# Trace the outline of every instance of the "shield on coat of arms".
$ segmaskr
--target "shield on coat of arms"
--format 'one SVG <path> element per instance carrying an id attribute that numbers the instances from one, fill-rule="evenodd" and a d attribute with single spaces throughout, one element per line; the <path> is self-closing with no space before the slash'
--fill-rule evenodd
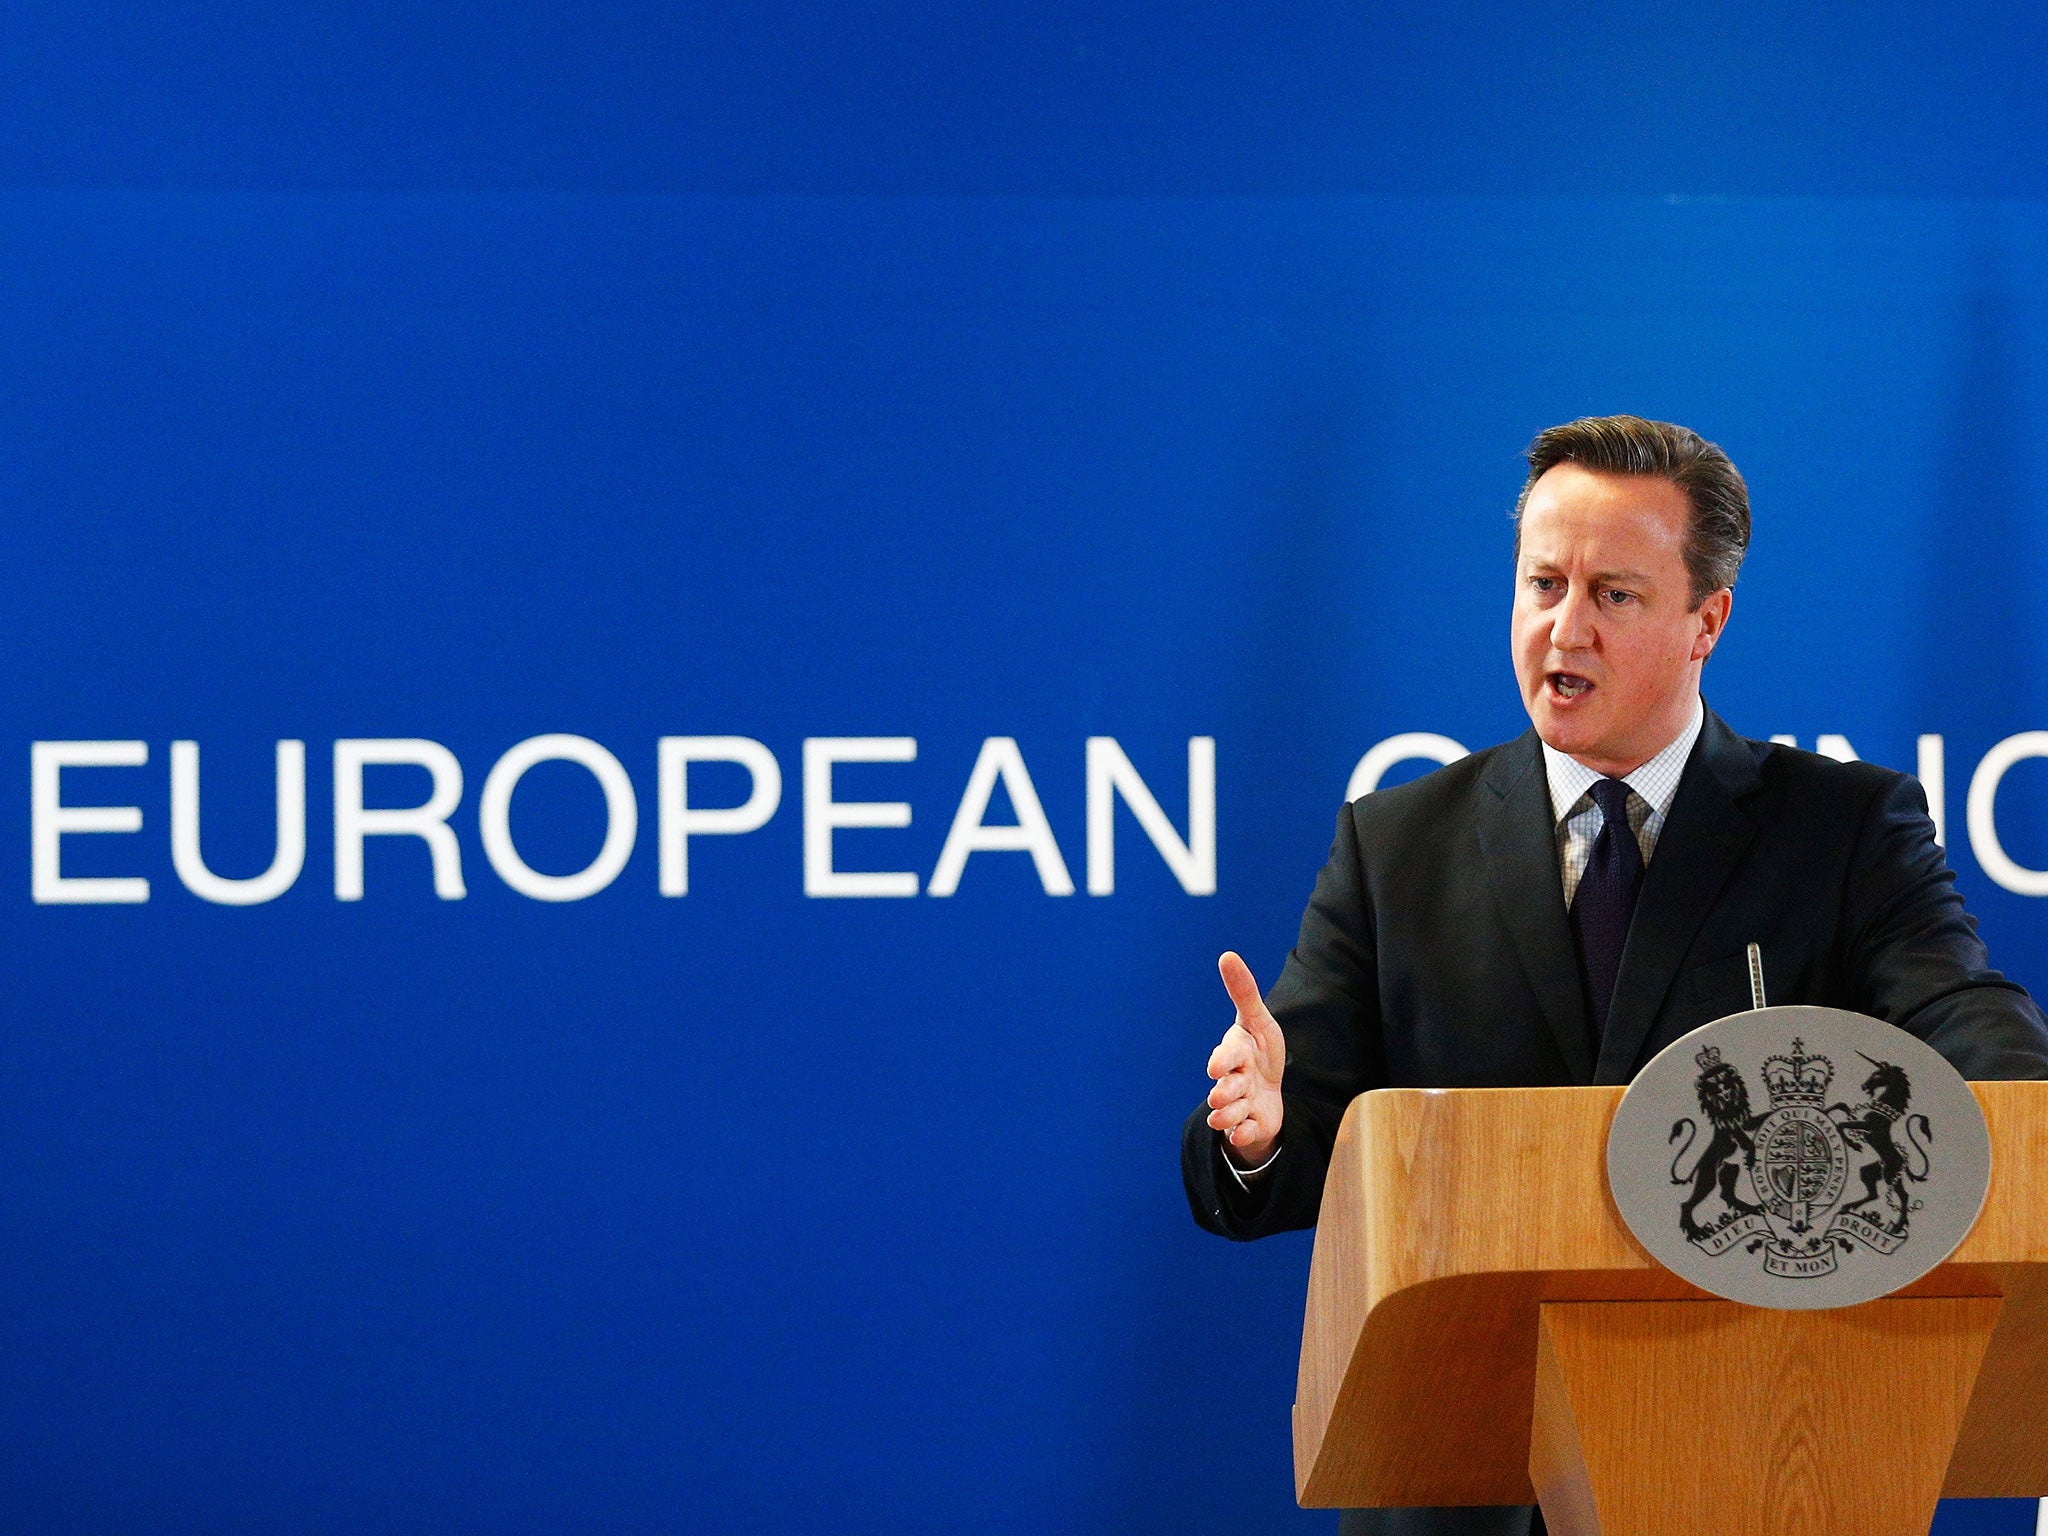
<path id="1" fill-rule="evenodd" d="M 1782 1219 L 1797 1224 L 1809 1223 L 1815 1210 L 1831 1209 L 1841 1194 L 1848 1172 L 1848 1151 L 1844 1138 L 1832 1120 L 1811 1110 L 1793 1107 L 1770 1112 L 1755 1135 L 1756 1156 L 1750 1172 L 1761 1203 Z"/>

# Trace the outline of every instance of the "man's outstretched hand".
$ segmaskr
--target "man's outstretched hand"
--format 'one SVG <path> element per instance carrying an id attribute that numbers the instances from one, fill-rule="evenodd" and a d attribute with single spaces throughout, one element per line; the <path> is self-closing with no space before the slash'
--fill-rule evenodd
<path id="1" fill-rule="evenodd" d="M 1285 1042 L 1279 1026 L 1267 1008 L 1249 968 L 1235 952 L 1226 952 L 1219 958 L 1219 972 L 1237 1011 L 1236 1019 L 1210 1057 L 1207 1074 L 1217 1082 L 1206 1099 L 1211 1109 L 1206 1124 L 1224 1133 L 1232 1159 L 1245 1168 L 1257 1167 L 1270 1156 L 1281 1128 L 1283 1109 L 1281 1085 L 1285 1064 Z"/>

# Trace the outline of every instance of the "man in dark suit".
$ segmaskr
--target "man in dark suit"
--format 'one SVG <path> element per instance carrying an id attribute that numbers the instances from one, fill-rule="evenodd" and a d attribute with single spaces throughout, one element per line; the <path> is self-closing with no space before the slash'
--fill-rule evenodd
<path id="1" fill-rule="evenodd" d="M 1220 962 L 1238 1016 L 1209 1061 L 1215 1087 L 1184 1128 L 1182 1172 L 1197 1222 L 1241 1240 L 1314 1224 L 1338 1122 L 1355 1095 L 1382 1086 L 1474 1087 L 1626 1083 L 1655 1052 L 1692 1029 L 1751 1005 L 1745 946 L 1759 943 L 1771 1002 L 1831 1005 L 1874 1015 L 1924 1038 L 1970 1078 L 2048 1077 L 2048 1026 L 2025 992 L 1990 969 L 1913 779 L 1869 764 L 1847 764 L 1735 735 L 1700 699 L 1700 671 L 1724 629 L 1750 528 L 1746 487 L 1725 453 L 1686 429 L 1624 416 L 1577 421 L 1538 436 L 1517 514 L 1514 664 L 1533 728 L 1521 738 L 1345 806 L 1293 950 L 1267 999 L 1235 953 Z M 1347 1511 L 1346 1536 L 1520 1536 L 1543 1525 L 1528 1509 Z"/>

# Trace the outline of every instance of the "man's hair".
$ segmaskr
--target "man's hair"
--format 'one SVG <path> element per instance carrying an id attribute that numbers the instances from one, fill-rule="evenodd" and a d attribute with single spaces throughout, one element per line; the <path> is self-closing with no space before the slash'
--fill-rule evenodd
<path id="1" fill-rule="evenodd" d="M 1624 414 L 1583 418 L 1540 432 L 1525 452 L 1530 469 L 1513 513 L 1519 546 L 1520 521 L 1530 490 L 1545 472 L 1561 463 L 1572 463 L 1592 472 L 1657 477 L 1670 481 L 1686 493 L 1691 513 L 1683 554 L 1690 578 L 1690 604 L 1694 609 L 1713 592 L 1734 585 L 1750 539 L 1751 519 L 1746 484 L 1725 451 L 1685 427 Z"/>

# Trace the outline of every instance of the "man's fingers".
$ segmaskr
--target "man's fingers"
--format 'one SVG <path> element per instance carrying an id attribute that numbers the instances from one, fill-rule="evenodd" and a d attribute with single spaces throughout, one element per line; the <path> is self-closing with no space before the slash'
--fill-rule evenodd
<path id="1" fill-rule="evenodd" d="M 1227 1104 L 1243 1099 L 1251 1090 L 1249 1074 L 1242 1072 L 1234 1072 L 1224 1076 L 1211 1091 L 1207 1101 L 1212 1108 L 1220 1108 Z"/>
<path id="2" fill-rule="evenodd" d="M 1233 1146 L 1259 1146 L 1275 1133 L 1259 1127 L 1252 1110 L 1255 1103 L 1265 1102 L 1277 1121 L 1278 1105 L 1259 1096 L 1278 1086 L 1285 1049 L 1279 1026 L 1267 1010 L 1249 968 L 1235 952 L 1226 952 L 1219 958 L 1219 972 L 1239 1014 L 1209 1058 L 1208 1075 L 1217 1082 L 1208 1097 L 1208 1125 L 1229 1137 Z"/>
<path id="3" fill-rule="evenodd" d="M 1250 1034 L 1234 1024 L 1213 1052 L 1209 1060 L 1208 1076 L 1219 1079 L 1248 1065 L 1254 1052 L 1254 1043 Z"/>
<path id="4" fill-rule="evenodd" d="M 1213 1129 L 1227 1131 L 1236 1127 L 1252 1113 L 1249 1099 L 1240 1098 L 1213 1111 L 1207 1118 L 1208 1125 Z"/>

